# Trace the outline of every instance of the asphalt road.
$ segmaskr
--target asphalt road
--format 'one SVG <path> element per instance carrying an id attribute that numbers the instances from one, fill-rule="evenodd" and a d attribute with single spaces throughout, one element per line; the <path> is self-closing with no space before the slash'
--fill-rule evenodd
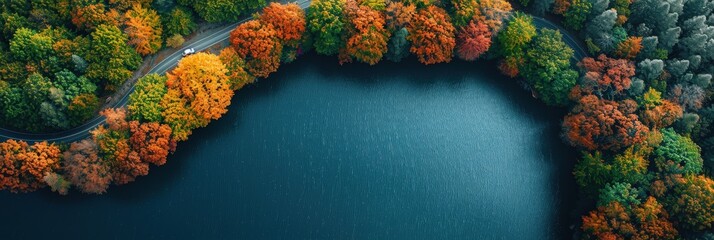
<path id="1" fill-rule="evenodd" d="M 37 142 L 41 141 L 58 142 L 63 142 L 67 143 L 81 140 L 90 136 L 89 132 L 105 122 L 105 117 L 98 116 L 82 125 L 69 130 L 53 133 L 29 133 L 21 132 L 0 128 L 0 141 L 4 141 L 10 139 L 22 140 L 28 142 Z M 221 42 L 229 38 L 231 31 L 240 24 L 253 18 L 249 17 L 238 22 L 224 26 L 217 31 L 209 35 L 202 37 L 195 42 L 176 51 L 154 66 L 148 73 L 153 73 L 164 74 L 175 67 L 181 58 L 181 52 L 186 48 L 193 48 L 197 51 L 202 51 L 217 43 Z M 534 17 L 534 23 L 539 29 L 543 27 L 560 30 L 566 43 L 575 50 L 575 60 L 578 61 L 587 56 L 587 52 L 574 37 L 571 36 L 568 31 L 560 26 L 540 17 Z M 122 99 L 110 107 L 117 108 L 128 105 L 129 95 L 134 91 L 134 85 L 130 90 L 126 92 Z M 310 5 L 310 0 L 297 1 L 304 10 Z"/>

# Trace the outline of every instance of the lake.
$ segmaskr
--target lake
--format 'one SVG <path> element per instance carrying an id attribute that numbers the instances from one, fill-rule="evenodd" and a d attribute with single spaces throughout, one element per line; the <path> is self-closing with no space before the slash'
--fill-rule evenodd
<path id="1" fill-rule="evenodd" d="M 560 140 L 560 122 L 564 112 L 544 105 L 518 86 L 516 81 L 498 74 L 494 64 L 486 62 L 457 62 L 424 67 L 412 59 L 399 64 L 385 62 L 372 67 L 361 64 L 337 65 L 337 58 L 310 55 L 286 65 L 270 77 L 237 92 L 228 113 L 221 119 L 194 133 L 162 167 L 152 167 L 150 174 L 124 186 L 112 186 L 107 194 L 96 196 L 73 192 L 63 197 L 45 190 L 29 194 L 0 193 L 0 202 L 3 206 L 0 230 L 7 239 L 70 237 L 79 239 L 409 239 L 570 239 L 571 210 L 575 207 L 577 193 L 571 171 L 576 158 L 574 151 Z"/>

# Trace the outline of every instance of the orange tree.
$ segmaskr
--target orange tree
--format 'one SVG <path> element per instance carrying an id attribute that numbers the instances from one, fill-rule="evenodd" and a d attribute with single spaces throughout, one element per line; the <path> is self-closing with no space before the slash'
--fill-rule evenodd
<path id="1" fill-rule="evenodd" d="M 385 20 L 382 13 L 367 6 L 360 6 L 353 0 L 348 0 L 345 8 L 346 16 L 349 20 L 347 31 L 348 38 L 346 42 L 346 47 L 345 52 L 347 56 L 341 58 L 354 58 L 360 61 L 373 65 L 379 62 L 387 50 L 387 42 L 391 34 L 385 27 Z"/>
<path id="2" fill-rule="evenodd" d="M 133 46 L 140 55 L 146 55 L 155 53 L 162 47 L 162 24 L 156 11 L 151 9 L 147 9 L 135 3 L 132 8 L 124 14 L 125 23 L 126 27 L 123 31 L 129 36 L 129 44 Z"/>
<path id="3" fill-rule="evenodd" d="M 206 125 L 212 120 L 217 119 L 225 113 L 233 95 L 227 69 L 218 56 L 205 53 L 197 53 L 181 60 L 176 68 L 167 74 L 166 85 L 168 89 L 159 104 L 162 109 L 163 122 L 169 125 L 173 131 L 173 140 L 186 140 L 192 129 Z"/>
<path id="4" fill-rule="evenodd" d="M 272 25 L 275 31 L 276 37 L 282 42 L 284 46 L 288 47 L 297 48 L 306 30 L 306 24 L 305 13 L 300 6 L 294 3 L 286 4 L 281 4 L 273 2 L 263 9 L 263 11 L 259 18 L 262 23 Z"/>
<path id="5" fill-rule="evenodd" d="M 46 175 L 54 172 L 59 169 L 61 152 L 56 145 L 45 142 L 41 142 L 30 145 L 23 141 L 8 140 L 8 141 L 0 143 L 0 189 L 7 189 L 13 192 L 27 192 L 36 190 L 46 185 L 43 179 Z"/>
<path id="6" fill-rule="evenodd" d="M 246 70 L 252 75 L 258 77 L 267 77 L 278 69 L 283 46 L 279 40 L 277 32 L 271 24 L 267 24 L 257 20 L 251 20 L 239 26 L 231 32 L 230 41 L 238 56 L 246 61 Z"/>
<path id="7" fill-rule="evenodd" d="M 417 13 L 414 17 L 409 29 L 410 34 L 408 38 L 412 43 L 410 51 L 415 54 L 421 63 L 426 64 L 433 64 L 451 61 L 454 48 L 456 44 L 455 37 L 455 29 L 451 23 L 449 15 L 441 8 L 434 6 L 428 6 Z"/>
<path id="8" fill-rule="evenodd" d="M 563 131 L 566 139 L 571 145 L 589 150 L 594 150 L 598 149 L 615 151 L 644 141 L 649 130 L 645 125 L 640 122 L 638 117 L 634 112 L 635 109 L 629 108 L 630 102 L 624 101 L 619 103 L 614 101 L 600 99 L 594 95 L 588 95 L 579 99 L 578 103 L 566 117 L 563 122 Z"/>

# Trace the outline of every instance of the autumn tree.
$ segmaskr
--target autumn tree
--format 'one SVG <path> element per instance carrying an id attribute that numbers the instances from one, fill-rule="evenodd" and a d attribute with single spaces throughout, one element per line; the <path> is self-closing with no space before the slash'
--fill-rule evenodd
<path id="1" fill-rule="evenodd" d="M 72 184 L 83 192 L 87 193 L 100 194 L 104 193 L 112 181 L 112 176 L 110 173 L 110 167 L 108 163 L 99 157 L 97 144 L 89 138 L 81 141 L 72 143 L 69 149 L 63 153 L 64 165 L 63 169 L 68 179 Z"/>
<path id="2" fill-rule="evenodd" d="M 72 15 L 72 22 L 78 29 L 83 30 L 88 32 L 92 30 L 101 25 L 119 26 L 119 22 L 120 14 L 115 10 L 111 9 L 107 10 L 105 5 L 101 3 L 97 3 L 84 6 L 80 6 L 75 8 Z"/>
<path id="3" fill-rule="evenodd" d="M 555 0 L 553 4 L 552 12 L 555 14 L 561 15 L 565 13 L 567 11 L 571 4 L 571 0 Z"/>
<path id="4" fill-rule="evenodd" d="M 683 177 L 675 177 L 669 187 L 671 191 L 666 194 L 665 199 L 666 208 L 672 214 L 676 224 L 681 228 L 692 231 L 700 231 L 710 229 L 714 223 L 714 181 L 707 177 L 700 175 L 697 176 L 691 175 Z"/>
<path id="5" fill-rule="evenodd" d="M 644 203 L 633 206 L 631 209 L 618 202 L 613 202 L 605 206 L 601 206 L 582 218 L 583 223 L 582 228 L 585 233 L 589 236 L 596 239 L 677 239 L 678 233 L 672 223 L 668 220 L 669 216 L 667 212 L 659 202 L 653 197 L 649 197 Z"/>
<path id="6" fill-rule="evenodd" d="M 519 72 L 519 70 L 524 63 L 524 55 L 525 48 L 536 35 L 537 34 L 536 29 L 532 22 L 532 17 L 522 13 L 516 12 L 504 30 L 499 33 L 497 40 L 501 53 L 504 57 L 499 67 L 503 73 L 511 77 L 515 77 Z"/>
<path id="7" fill-rule="evenodd" d="M 128 43 L 134 47 L 138 53 L 144 56 L 155 53 L 162 47 L 162 26 L 159 16 L 155 10 L 151 9 L 147 9 L 138 4 L 134 4 L 132 8 L 124 14 L 124 23 L 125 27 L 124 31 L 127 35 L 129 39 Z"/>
<path id="8" fill-rule="evenodd" d="M 564 137 L 571 145 L 589 150 L 594 150 L 598 149 L 615 151 L 643 141 L 649 129 L 640 122 L 638 116 L 634 114 L 634 110 L 620 109 L 620 104 L 617 102 L 598 98 L 596 95 L 588 95 L 579 99 L 578 103 L 565 118 L 563 124 Z"/>
<path id="9" fill-rule="evenodd" d="M 562 41 L 562 36 L 558 30 L 542 29 L 539 34 L 534 38 L 530 47 L 525 54 L 525 63 L 520 70 L 522 75 L 541 99 L 547 104 L 552 105 L 565 105 L 568 101 L 568 94 L 573 86 L 575 85 L 578 73 L 570 68 L 570 61 L 573 56 L 574 52 L 569 46 Z"/>
<path id="10" fill-rule="evenodd" d="M 101 126 L 91 132 L 93 141 L 97 143 L 99 156 L 103 159 L 108 162 L 113 183 L 120 185 L 134 181 L 136 177 L 147 175 L 149 170 L 148 162 L 142 161 L 138 152 L 132 150 L 129 140 L 130 134 L 130 127 L 127 121 L 126 111 L 123 109 L 106 109 L 100 113 L 106 118 L 106 126 Z"/>
<path id="11" fill-rule="evenodd" d="M 487 51 L 488 51 L 491 45 L 491 32 L 486 25 L 480 22 L 476 23 L 471 21 L 467 26 L 461 27 L 457 34 L 457 55 L 462 59 L 469 61 L 475 60 Z"/>
<path id="12" fill-rule="evenodd" d="M 416 7 L 413 5 L 406 5 L 402 2 L 396 1 L 391 1 L 387 6 L 385 12 L 385 19 L 387 28 L 391 31 L 396 31 L 407 26 L 411 22 L 413 18 L 416 13 Z"/>
<path id="13" fill-rule="evenodd" d="M 281 42 L 284 47 L 297 48 L 306 30 L 306 24 L 305 13 L 300 6 L 294 3 L 285 4 L 281 4 L 273 2 L 263 9 L 263 11 L 259 18 L 262 23 L 272 25 L 275 31 L 275 35 Z"/>
<path id="14" fill-rule="evenodd" d="M 254 82 L 255 78 L 248 73 L 245 69 L 245 61 L 239 57 L 234 48 L 225 48 L 220 52 L 219 57 L 221 61 L 226 67 L 228 71 L 228 76 L 231 90 L 236 90 L 240 89 L 247 84 Z"/>
<path id="15" fill-rule="evenodd" d="M 278 69 L 283 46 L 277 37 L 277 33 L 272 25 L 263 23 L 257 20 L 252 20 L 239 25 L 236 29 L 231 32 L 230 41 L 238 56 L 246 61 L 246 70 L 252 75 L 258 77 L 267 77 Z"/>
<path id="16" fill-rule="evenodd" d="M 166 83 L 167 79 L 166 76 L 162 76 L 157 74 L 148 74 L 137 81 L 134 92 L 129 97 L 129 103 L 127 108 L 130 113 L 131 119 L 143 122 L 161 122 L 163 109 L 160 104 L 163 97 L 167 91 Z"/>
<path id="17" fill-rule="evenodd" d="M 631 61 L 624 59 L 616 59 L 610 58 L 603 54 L 595 58 L 585 57 L 578 65 L 585 70 L 585 74 L 580 84 L 583 89 L 587 91 L 608 99 L 614 99 L 623 94 L 625 90 L 629 89 L 632 83 L 631 77 L 635 76 L 635 66 Z"/>
<path id="18" fill-rule="evenodd" d="M 167 125 L 154 122 L 146 123 L 140 123 L 137 121 L 130 121 L 129 125 L 131 136 L 129 142 L 132 149 L 138 153 L 138 157 L 144 162 L 147 162 L 159 166 L 164 164 L 169 153 L 174 150 L 176 142 L 170 138 L 172 133 L 171 128 Z"/>
<path id="19" fill-rule="evenodd" d="M 348 40 L 347 38 L 345 52 L 351 60 L 352 57 L 359 61 L 373 65 L 379 62 L 387 51 L 387 42 L 391 34 L 385 29 L 385 19 L 381 13 L 367 6 L 358 6 L 354 0 L 347 0 L 346 15 L 350 22 L 347 27 Z"/>
<path id="20" fill-rule="evenodd" d="M 188 101 L 191 107 L 197 116 L 208 121 L 218 119 L 227 112 L 227 108 L 233 95 L 233 91 L 231 90 L 226 68 L 220 60 L 218 56 L 204 53 L 198 53 L 184 58 L 179 62 L 177 67 L 167 74 L 167 79 L 166 84 L 169 89 L 173 89 L 179 91 L 182 97 Z"/>
<path id="21" fill-rule="evenodd" d="M 167 47 L 175 48 L 179 48 L 180 47 L 184 44 L 185 40 L 184 37 L 179 34 L 174 34 L 167 38 L 166 37 L 165 43 Z"/>
<path id="22" fill-rule="evenodd" d="M 474 21 L 483 23 L 489 27 L 493 36 L 499 35 L 497 34 L 502 28 L 504 20 L 508 19 L 512 14 L 512 8 L 510 3 L 506 0 L 477 0 L 479 11 L 474 13 L 472 21 Z"/>
<path id="23" fill-rule="evenodd" d="M 661 93 L 651 87 L 642 97 L 642 104 L 644 109 L 640 113 L 640 118 L 642 122 L 652 129 L 661 129 L 670 125 L 683 116 L 683 109 L 678 105 L 667 100 L 661 99 Z"/>
<path id="24" fill-rule="evenodd" d="M 314 0 L 311 4 L 307 11 L 307 28 L 313 37 L 315 50 L 317 53 L 325 55 L 332 55 L 337 54 L 339 49 L 343 47 L 345 43 L 342 37 L 342 34 L 345 28 L 345 24 L 343 20 L 343 7 L 345 4 L 345 0 Z"/>
<path id="25" fill-rule="evenodd" d="M 51 189 L 51 191 L 56 192 L 61 195 L 67 195 L 71 184 L 68 180 L 65 179 L 65 177 L 59 174 L 55 173 L 48 173 L 50 174 L 46 174 L 43 178 L 43 180 Z"/>
<path id="26" fill-rule="evenodd" d="M 192 109 L 188 100 L 182 97 L 180 90 L 169 89 L 160 102 L 160 106 L 164 109 L 162 112 L 163 122 L 169 125 L 172 130 L 172 139 L 179 141 L 187 140 L 193 129 L 207 125 L 208 121 L 199 117 Z"/>
<path id="27" fill-rule="evenodd" d="M 622 58 L 630 59 L 634 59 L 638 55 L 641 50 L 642 46 L 642 37 L 628 37 L 627 39 L 623 41 L 618 44 L 615 53 L 615 55 Z"/>
<path id="28" fill-rule="evenodd" d="M 30 145 L 23 141 L 8 140 L 0 143 L 0 189 L 7 189 L 13 192 L 29 192 L 47 186 L 43 179 L 46 175 L 54 172 L 60 168 L 60 157 L 61 153 L 59 149 L 56 145 L 45 142 L 41 142 Z"/>
<path id="29" fill-rule="evenodd" d="M 480 14 L 479 3 L 475 0 L 450 0 L 452 13 L 452 18 L 454 26 L 459 27 L 466 26 L 471 22 L 475 15 Z"/>
<path id="30" fill-rule="evenodd" d="M 455 37 L 455 30 L 451 22 L 449 15 L 442 9 L 435 6 L 431 6 L 422 9 L 414 16 L 413 21 L 409 29 L 410 34 L 408 37 L 412 44 L 410 52 L 414 53 L 422 64 L 432 64 L 446 62 L 451 60 L 454 48 L 456 44 Z"/>

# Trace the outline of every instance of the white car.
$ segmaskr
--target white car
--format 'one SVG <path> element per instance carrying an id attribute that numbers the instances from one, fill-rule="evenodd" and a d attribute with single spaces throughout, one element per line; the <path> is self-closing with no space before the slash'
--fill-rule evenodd
<path id="1" fill-rule="evenodd" d="M 195 53 L 195 49 L 193 48 L 188 48 L 190 49 L 186 49 L 182 52 L 182 56 L 184 57 Z"/>

